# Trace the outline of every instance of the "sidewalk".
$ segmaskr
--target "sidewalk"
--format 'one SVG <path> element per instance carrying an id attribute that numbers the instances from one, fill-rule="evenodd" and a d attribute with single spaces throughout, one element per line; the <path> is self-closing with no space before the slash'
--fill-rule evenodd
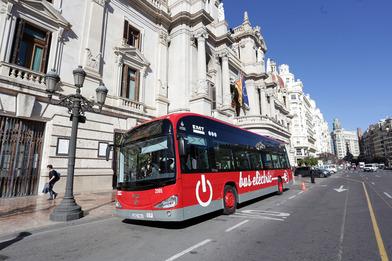
<path id="1" fill-rule="evenodd" d="M 55 222 L 48 219 L 55 206 L 61 203 L 63 195 L 60 193 L 56 200 L 47 200 L 48 195 L 42 195 L 25 197 L 7 198 L 0 199 L 0 237 L 19 232 L 41 228 L 67 222 Z M 114 207 L 115 191 L 103 191 L 105 192 L 85 193 L 78 193 L 74 194 L 76 202 L 82 207 L 85 216 L 81 219 L 92 219 L 112 215 Z"/>

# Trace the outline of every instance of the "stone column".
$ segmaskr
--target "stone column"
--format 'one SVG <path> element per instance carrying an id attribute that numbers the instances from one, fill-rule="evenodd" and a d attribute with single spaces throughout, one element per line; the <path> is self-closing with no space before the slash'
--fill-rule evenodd
<path id="1" fill-rule="evenodd" d="M 140 71 L 140 75 L 139 94 L 139 102 L 141 103 L 145 103 L 145 98 L 144 100 L 145 92 L 145 85 L 146 71 L 147 67 L 143 67 Z"/>
<path id="2" fill-rule="evenodd" d="M 207 89 L 206 66 L 206 50 L 205 46 L 206 44 L 205 39 L 209 37 L 208 36 L 205 30 L 206 29 L 204 29 L 199 32 L 196 35 L 198 43 L 198 89 L 197 94 L 206 95 L 207 93 Z"/>
<path id="3" fill-rule="evenodd" d="M 155 90 L 155 99 L 157 116 L 164 115 L 168 113 L 168 109 L 169 103 L 168 98 L 168 88 L 167 90 L 168 82 L 168 42 L 168 34 L 164 28 L 160 29 L 158 48 L 159 48 L 158 57 L 158 64 L 159 66 L 157 74 L 157 82 Z"/>
<path id="4" fill-rule="evenodd" d="M 13 3 L 7 3 L 3 10 L 5 14 L 1 16 L 0 22 L 2 28 L 0 30 L 2 30 L 0 36 L 1 37 L 0 42 L 0 60 L 3 61 L 7 61 L 7 63 L 10 59 L 9 58 L 11 54 L 13 39 L 14 34 L 16 25 L 16 17 L 12 15 Z"/>
<path id="5" fill-rule="evenodd" d="M 223 107 L 231 107 L 231 99 L 230 86 L 230 82 L 229 63 L 228 52 L 224 52 L 221 54 L 222 60 L 222 87 L 223 103 Z"/>
<path id="6" fill-rule="evenodd" d="M 272 118 L 275 118 L 275 103 L 274 96 L 271 94 L 269 95 L 270 99 L 270 115 L 268 115 Z"/>
<path id="7" fill-rule="evenodd" d="M 89 73 L 94 75 L 99 78 L 101 77 L 101 71 L 100 71 L 102 59 L 102 45 L 103 27 L 106 4 L 107 0 L 92 0 L 88 6 L 88 18 L 86 27 L 87 29 L 85 35 L 85 44 L 83 57 L 84 61 L 83 60 L 84 69 Z"/>

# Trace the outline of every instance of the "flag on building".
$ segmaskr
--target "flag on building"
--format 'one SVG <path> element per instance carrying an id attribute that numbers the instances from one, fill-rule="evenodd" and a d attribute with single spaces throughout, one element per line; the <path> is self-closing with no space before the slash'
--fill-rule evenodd
<path id="1" fill-rule="evenodd" d="M 234 81 L 234 85 L 235 89 L 233 94 L 232 107 L 236 108 L 237 116 L 239 116 L 240 107 L 241 108 L 243 108 L 245 114 L 245 110 L 249 110 L 249 101 L 246 87 L 245 80 L 242 74 L 241 74 L 238 79 Z"/>
<path id="2" fill-rule="evenodd" d="M 247 92 L 245 81 L 245 79 L 241 74 L 240 80 L 241 78 L 242 88 L 242 93 L 243 99 L 242 97 L 243 103 L 243 107 L 248 110 L 249 108 L 249 102 Z"/>

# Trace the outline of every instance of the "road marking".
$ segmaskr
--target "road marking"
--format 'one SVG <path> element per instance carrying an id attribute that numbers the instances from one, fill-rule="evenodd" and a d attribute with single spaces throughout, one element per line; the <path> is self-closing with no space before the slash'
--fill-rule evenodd
<path id="1" fill-rule="evenodd" d="M 230 216 L 235 217 L 236 217 L 256 219 L 263 219 L 281 221 L 285 221 L 286 218 L 291 215 L 289 213 L 279 212 L 270 211 L 258 210 L 245 210 L 241 211 L 238 211 L 233 215 Z"/>
<path id="2" fill-rule="evenodd" d="M 392 199 L 392 196 L 390 195 L 386 192 L 383 193 L 389 198 Z"/>
<path id="3" fill-rule="evenodd" d="M 345 186 L 342 185 L 338 188 L 333 189 L 338 192 L 342 192 L 348 190 L 343 188 Z"/>
<path id="4" fill-rule="evenodd" d="M 365 183 L 362 182 L 363 187 L 365 192 L 366 197 L 371 218 L 372 223 L 378 247 L 380 256 L 382 261 L 389 261 L 388 256 L 386 251 L 384 245 L 381 235 L 372 206 L 368 194 L 365 184 Z"/>
<path id="5" fill-rule="evenodd" d="M 299 195 L 305 192 L 303 191 L 299 191 L 301 192 L 297 193 L 297 195 Z"/>
<path id="6" fill-rule="evenodd" d="M 249 222 L 249 220 L 245 220 L 241 222 L 225 230 L 225 232 L 229 232 L 248 222 Z"/>
<path id="7" fill-rule="evenodd" d="M 171 261 L 176 259 L 190 252 L 195 249 L 204 245 L 212 241 L 211 239 L 207 239 L 203 241 L 190 247 L 179 253 L 165 260 L 167 261 Z"/>
<path id="8" fill-rule="evenodd" d="M 342 260 L 343 248 L 344 233 L 345 229 L 345 225 L 347 213 L 348 194 L 350 192 L 347 192 L 346 194 L 345 205 L 343 214 L 343 218 L 342 223 L 339 243 L 338 260 L 340 261 Z"/>
<path id="9" fill-rule="evenodd" d="M 298 195 L 294 195 L 290 197 L 287 199 L 292 199 L 296 197 Z"/>
<path id="10" fill-rule="evenodd" d="M 373 182 L 370 183 L 373 185 L 375 185 L 375 183 Z"/>

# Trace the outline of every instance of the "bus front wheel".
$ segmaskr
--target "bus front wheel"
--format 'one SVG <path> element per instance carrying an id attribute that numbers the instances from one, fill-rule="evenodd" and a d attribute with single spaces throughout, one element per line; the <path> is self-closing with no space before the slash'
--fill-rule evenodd
<path id="1" fill-rule="evenodd" d="M 227 185 L 226 185 L 224 189 L 223 198 L 223 206 L 224 204 L 223 214 L 228 215 L 235 213 L 237 205 L 237 194 L 236 190 L 233 186 Z"/>

